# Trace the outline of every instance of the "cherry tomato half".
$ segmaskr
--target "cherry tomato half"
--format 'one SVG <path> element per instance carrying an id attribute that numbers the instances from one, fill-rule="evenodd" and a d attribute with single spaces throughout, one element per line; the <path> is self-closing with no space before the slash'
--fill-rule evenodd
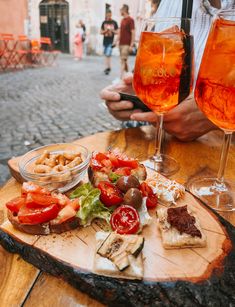
<path id="1" fill-rule="evenodd" d="M 146 206 L 148 209 L 152 209 L 156 207 L 158 203 L 158 199 L 157 195 L 153 194 L 154 195 L 149 195 L 146 200 Z"/>
<path id="2" fill-rule="evenodd" d="M 47 207 L 29 208 L 26 206 L 21 207 L 18 213 L 18 218 L 20 223 L 33 225 L 34 224 L 39 224 L 44 223 L 56 218 L 58 214 L 60 209 L 58 205 L 57 204 L 53 204 Z"/>
<path id="3" fill-rule="evenodd" d="M 152 195 L 154 194 L 152 189 L 146 182 L 142 182 L 140 185 L 140 190 L 142 193 L 142 195 L 146 197 L 147 196 Z"/>
<path id="4" fill-rule="evenodd" d="M 138 213 L 136 209 L 130 206 L 127 205 L 123 205 L 115 209 L 111 216 L 111 221 L 110 219 L 112 229 L 115 231 L 119 234 L 134 234 L 139 230 L 140 222 Z"/>
<path id="5" fill-rule="evenodd" d="M 122 203 L 123 201 L 123 196 L 120 190 L 113 184 L 107 181 L 102 181 L 98 184 L 98 188 L 101 192 L 100 199 L 103 204 L 107 207 L 110 207 L 118 205 Z"/>
<path id="6" fill-rule="evenodd" d="M 13 199 L 6 203 L 6 207 L 12 212 L 14 213 L 18 213 L 21 207 L 25 205 L 25 198 L 21 197 L 17 197 Z"/>

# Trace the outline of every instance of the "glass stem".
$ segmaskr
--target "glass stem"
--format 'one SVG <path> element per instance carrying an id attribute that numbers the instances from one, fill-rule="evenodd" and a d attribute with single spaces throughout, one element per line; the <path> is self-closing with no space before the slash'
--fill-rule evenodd
<path id="1" fill-rule="evenodd" d="M 159 121 L 157 121 L 156 126 L 156 131 L 155 148 L 155 152 L 153 158 L 155 162 L 161 162 L 162 160 L 161 153 L 161 149 L 163 133 L 163 114 L 159 114 L 161 115 L 158 115 Z"/>
<path id="2" fill-rule="evenodd" d="M 218 173 L 217 177 L 217 181 L 219 184 L 223 184 L 224 180 L 224 174 L 227 162 L 229 149 L 230 147 L 232 136 L 232 132 L 226 132 L 225 130 L 223 141 L 222 150 L 220 160 L 220 164 Z"/>

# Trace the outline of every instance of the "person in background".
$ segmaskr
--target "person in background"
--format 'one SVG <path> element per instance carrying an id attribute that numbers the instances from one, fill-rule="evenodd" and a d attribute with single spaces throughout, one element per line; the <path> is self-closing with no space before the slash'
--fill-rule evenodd
<path id="1" fill-rule="evenodd" d="M 190 96 L 172 110 L 165 114 L 164 119 L 164 130 L 182 141 L 191 141 L 212 130 L 218 128 L 211 122 L 210 122 L 198 108 L 194 99 L 193 96 Z M 202 56 L 213 17 L 221 9 L 235 9 L 235 0 L 194 0 L 192 19 L 193 20 L 192 27 L 194 37 L 196 73 L 198 72 Z M 129 120 L 143 122 L 156 123 L 157 119 L 156 115 L 152 112 L 143 112 L 140 110 L 133 109 L 133 104 L 129 101 L 120 101 L 120 96 L 117 92 L 129 92 L 133 91 L 132 84 L 133 75 L 129 74 L 118 84 L 109 86 L 103 89 L 100 94 L 101 98 L 105 100 L 109 111 L 114 117 L 125 122 Z M 165 0 L 161 0 L 160 6 L 153 17 L 160 17 L 171 16 L 180 17 L 181 15 L 182 1 Z"/>
<path id="2" fill-rule="evenodd" d="M 80 23 L 83 30 L 82 40 L 83 46 L 83 57 L 86 57 L 87 53 L 88 37 L 86 30 L 86 26 L 84 22 L 82 21 L 84 20 L 79 20 L 79 24 Z"/>
<path id="3" fill-rule="evenodd" d="M 86 28 L 85 23 L 81 20 L 79 20 L 79 22 L 83 30 L 83 36 L 85 39 L 86 34 Z M 86 40 L 84 39 L 83 39 L 84 42 Z"/>
<path id="4" fill-rule="evenodd" d="M 129 52 L 131 52 L 134 46 L 135 40 L 135 25 L 134 20 L 129 14 L 129 6 L 125 4 L 124 4 L 120 10 L 122 18 L 120 29 L 117 40 L 119 44 L 120 55 L 121 63 L 121 78 L 123 77 L 125 72 L 128 72 L 128 60 Z"/>
<path id="5" fill-rule="evenodd" d="M 83 49 L 83 43 L 82 39 L 84 31 L 83 30 L 82 26 L 80 22 L 79 21 L 76 27 L 77 27 L 77 32 L 74 39 L 74 56 L 75 60 L 80 60 L 82 59 Z"/>
<path id="6" fill-rule="evenodd" d="M 102 24 L 100 33 L 104 36 L 103 41 L 104 50 L 105 60 L 105 64 L 106 68 L 105 68 L 104 72 L 107 76 L 110 73 L 111 69 L 111 60 L 113 44 L 115 34 L 119 33 L 118 32 L 118 25 L 116 21 L 112 19 L 112 14 L 111 10 L 108 10 L 106 13 L 106 18 L 104 22 Z"/>

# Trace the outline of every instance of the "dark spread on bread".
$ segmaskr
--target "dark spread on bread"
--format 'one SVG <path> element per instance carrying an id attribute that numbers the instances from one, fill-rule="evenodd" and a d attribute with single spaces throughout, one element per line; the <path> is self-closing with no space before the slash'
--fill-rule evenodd
<path id="1" fill-rule="evenodd" d="M 188 213 L 187 206 L 182 206 L 184 207 L 173 208 L 169 208 L 167 211 L 167 221 L 171 226 L 176 228 L 180 233 L 180 234 L 185 233 L 190 235 L 193 237 L 202 237 L 202 235 L 200 231 L 195 225 L 196 220 L 194 216 L 193 216 Z"/>

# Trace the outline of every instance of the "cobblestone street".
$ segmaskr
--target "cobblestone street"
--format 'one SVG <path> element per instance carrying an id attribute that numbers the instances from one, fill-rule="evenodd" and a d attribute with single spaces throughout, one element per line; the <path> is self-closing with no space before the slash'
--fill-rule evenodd
<path id="1" fill-rule="evenodd" d="M 105 76 L 103 72 L 103 57 L 87 57 L 81 62 L 75 62 L 70 55 L 61 55 L 58 61 L 57 67 L 40 68 L 0 74 L 0 186 L 4 183 L 9 176 L 7 165 L 7 160 L 13 156 L 20 155 L 36 147 L 54 142 L 69 142 L 78 138 L 101 131 L 120 128 L 120 123 L 112 118 L 108 113 L 99 97 L 99 91 L 119 76 L 119 57 L 113 57 L 113 71 L 109 76 Z M 132 66 L 135 59 L 131 58 Z"/>

